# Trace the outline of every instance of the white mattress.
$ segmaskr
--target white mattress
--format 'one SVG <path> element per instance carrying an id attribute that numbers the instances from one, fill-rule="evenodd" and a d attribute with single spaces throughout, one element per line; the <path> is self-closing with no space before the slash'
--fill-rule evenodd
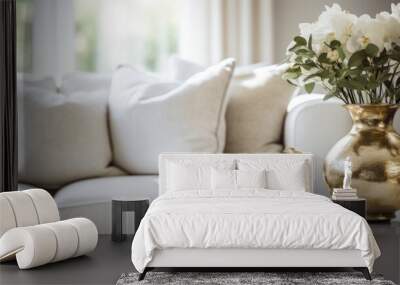
<path id="1" fill-rule="evenodd" d="M 278 249 L 322 249 L 345 250 L 359 250 L 367 267 L 372 271 L 374 260 L 381 254 L 367 222 L 362 217 L 335 204 L 325 197 L 305 192 L 249 189 L 248 190 L 230 191 L 214 193 L 197 191 L 185 191 L 165 193 L 153 202 L 141 224 L 134 238 L 132 246 L 132 260 L 135 267 L 140 273 L 153 260 L 155 250 L 175 248 L 186 249 L 190 248 L 207 249 L 213 248 Z"/>

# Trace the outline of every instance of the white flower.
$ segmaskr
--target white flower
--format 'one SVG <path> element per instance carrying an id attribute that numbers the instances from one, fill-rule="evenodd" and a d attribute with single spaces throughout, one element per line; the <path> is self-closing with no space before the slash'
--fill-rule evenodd
<path id="1" fill-rule="evenodd" d="M 393 4 L 392 2 L 391 7 L 392 16 L 396 18 L 400 21 L 400 3 L 396 4 Z"/>
<path id="2" fill-rule="evenodd" d="M 345 44 L 351 35 L 353 25 L 357 18 L 356 16 L 347 12 L 342 10 L 340 6 L 334 3 L 332 7 L 326 6 L 326 10 L 320 15 L 317 22 L 311 23 L 304 23 L 299 25 L 300 30 L 300 34 L 307 39 L 312 33 L 313 41 L 313 48 L 318 54 L 324 52 L 328 52 L 324 43 L 329 43 L 333 40 L 338 40 L 344 44 Z"/>
<path id="3" fill-rule="evenodd" d="M 381 52 L 383 50 L 385 41 L 385 26 L 382 22 L 372 18 L 368 15 L 363 15 L 358 18 L 354 24 L 352 34 L 346 45 L 348 51 L 352 53 L 360 49 L 364 48 L 370 43 L 376 45 Z"/>
<path id="4" fill-rule="evenodd" d="M 341 9 L 341 7 L 337 4 L 333 4 L 333 6 L 331 7 L 326 6 L 326 10 L 320 16 L 318 20 L 319 23 L 329 29 L 335 39 L 340 41 L 340 42 L 344 43 L 348 40 L 351 35 L 352 27 L 357 19 L 356 16 Z"/>
<path id="5" fill-rule="evenodd" d="M 393 42 L 399 44 L 400 44 L 400 18 L 397 18 L 390 14 L 386 12 L 380 12 L 382 13 L 377 14 L 376 18 L 378 22 L 380 22 L 384 27 L 384 44 L 387 49 L 391 49 L 391 43 Z"/>

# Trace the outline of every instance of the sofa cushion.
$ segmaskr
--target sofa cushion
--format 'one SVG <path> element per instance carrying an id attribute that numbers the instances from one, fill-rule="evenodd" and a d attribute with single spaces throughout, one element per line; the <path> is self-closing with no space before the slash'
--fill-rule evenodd
<path id="1" fill-rule="evenodd" d="M 55 194 L 54 198 L 59 208 L 73 207 L 77 206 L 108 202 L 115 198 L 127 197 L 128 198 L 148 198 L 151 200 L 155 199 L 158 195 L 158 176 L 152 175 L 136 175 L 134 176 L 122 176 L 98 178 L 84 180 L 70 184 L 62 188 Z"/>
<path id="2" fill-rule="evenodd" d="M 56 189 L 63 185 L 81 179 L 122 173 L 113 167 L 109 167 L 112 156 L 107 121 L 107 95 L 105 91 L 95 91 L 91 93 L 75 93 L 68 96 L 52 92 L 48 89 L 26 86 L 18 95 L 20 116 L 19 121 L 19 181 L 48 189 Z"/>
<path id="3" fill-rule="evenodd" d="M 224 116 L 226 104 L 226 92 L 234 67 L 234 60 L 228 59 L 204 71 L 194 75 L 184 82 L 164 82 L 155 77 L 126 66 L 119 67 L 113 75 L 110 100 L 110 122 L 114 153 L 114 161 L 116 165 L 133 174 L 158 174 L 158 155 L 163 152 L 207 152 L 214 153 L 223 151 L 225 140 L 225 125 Z"/>
<path id="4" fill-rule="evenodd" d="M 234 153 L 281 152 L 283 148 L 282 143 L 282 130 L 287 106 L 294 92 L 294 88 L 281 78 L 284 66 L 275 65 L 273 66 L 263 66 L 262 63 L 248 66 L 238 67 L 235 71 L 228 93 L 229 100 L 226 113 L 226 124 L 227 130 L 225 152 Z M 176 76 L 176 79 L 183 80 L 196 71 L 202 70 L 205 68 L 197 64 L 175 57 L 169 67 L 170 73 Z"/>
<path id="5" fill-rule="evenodd" d="M 109 93 L 111 82 L 111 75 L 107 74 L 92 73 L 82 72 L 73 72 L 64 75 L 62 79 L 62 83 L 60 89 L 61 93 L 68 95 L 77 92 L 90 92 L 98 90 L 107 91 L 105 92 Z"/>

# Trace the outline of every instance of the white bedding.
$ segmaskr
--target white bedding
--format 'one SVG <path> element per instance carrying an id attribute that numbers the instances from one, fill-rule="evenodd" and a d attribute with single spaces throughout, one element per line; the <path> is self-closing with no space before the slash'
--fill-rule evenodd
<path id="1" fill-rule="evenodd" d="M 154 249 L 177 248 L 236 248 L 311 249 L 358 249 L 371 273 L 374 261 L 381 254 L 367 222 L 356 214 L 341 207 L 322 196 L 305 192 L 289 191 L 246 189 L 238 191 L 220 191 L 216 193 L 196 191 L 169 192 L 156 199 L 151 205 L 140 225 L 134 238 L 132 246 L 132 262 L 138 271 L 142 272 L 148 263 L 152 260 Z"/>

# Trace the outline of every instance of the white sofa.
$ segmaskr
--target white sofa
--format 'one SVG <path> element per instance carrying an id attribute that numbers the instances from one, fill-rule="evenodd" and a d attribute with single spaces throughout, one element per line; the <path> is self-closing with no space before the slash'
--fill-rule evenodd
<path id="1" fill-rule="evenodd" d="M 163 119 L 152 118 L 152 112 L 159 114 L 163 109 L 143 109 L 133 118 L 130 113 L 135 90 L 147 90 L 159 92 L 165 84 L 154 83 L 151 87 L 144 85 L 139 88 L 125 88 L 135 85 L 135 81 L 154 82 L 147 74 L 124 68 L 112 78 L 108 75 L 79 73 L 66 74 L 58 88 L 52 78 L 36 80 L 26 76 L 18 80 L 19 109 L 19 123 L 24 125 L 19 131 L 19 167 L 20 189 L 44 188 L 53 194 L 63 220 L 83 215 L 93 221 L 101 234 L 111 232 L 111 198 L 123 196 L 154 199 L 158 196 L 157 153 L 182 151 L 201 152 L 220 152 L 225 144 L 225 151 L 233 153 L 249 153 L 280 152 L 282 147 L 293 147 L 300 151 L 314 153 L 316 160 L 314 192 L 328 195 L 328 189 L 324 182 L 322 171 L 323 159 L 328 151 L 351 127 L 350 117 L 337 101 L 322 102 L 322 95 L 299 95 L 289 100 L 296 92 L 281 78 L 282 66 L 236 68 L 225 95 L 220 97 L 221 103 L 216 130 L 209 131 L 210 123 L 202 124 L 216 112 L 201 116 L 198 112 L 218 103 L 217 96 L 223 94 L 204 90 L 204 81 L 219 83 L 227 80 L 227 73 L 233 66 L 229 60 L 216 70 L 200 68 L 202 84 L 193 84 L 200 90 L 199 94 L 208 96 L 188 97 L 187 106 L 177 104 L 174 110 L 167 101 L 169 112 L 163 112 L 160 118 L 170 118 L 176 110 L 193 110 L 189 112 L 179 112 L 172 126 L 164 125 Z M 134 213 L 126 213 L 124 232 L 132 232 Z M 175 87 L 189 79 L 192 74 L 181 70 L 182 78 L 173 78 Z M 197 115 L 197 125 L 188 125 L 188 113 Z M 171 137 L 157 135 L 173 133 L 172 138 L 176 147 L 169 148 Z M 398 115 L 394 126 L 400 131 L 400 116 Z M 155 133 L 151 138 L 141 139 L 145 133 Z M 215 141 L 218 149 L 203 146 L 213 146 Z M 116 133 L 112 126 L 122 129 Z M 201 106 L 199 102 L 209 97 Z M 190 108 L 194 101 L 197 108 Z M 121 141 L 124 147 L 121 152 Z"/>
<path id="2" fill-rule="evenodd" d="M 295 148 L 304 152 L 310 152 L 314 154 L 315 163 L 314 188 L 316 193 L 324 195 L 329 195 L 329 189 L 324 180 L 323 173 L 323 168 L 324 158 L 334 144 L 348 132 L 352 126 L 352 122 L 350 116 L 339 101 L 333 100 L 323 101 L 323 95 L 319 94 L 303 94 L 292 99 L 289 105 L 284 128 L 284 144 Z M 394 121 L 394 127 L 396 131 L 400 133 L 400 112 L 397 112 Z"/>
<path id="3" fill-rule="evenodd" d="M 314 192 L 325 195 L 329 195 L 328 188 L 324 181 L 323 174 L 323 160 L 330 148 L 351 129 L 351 120 L 345 109 L 336 101 L 322 101 L 322 95 L 311 94 L 309 95 L 299 95 L 293 98 L 289 104 L 284 126 L 284 147 L 291 147 L 304 152 L 309 152 L 315 154 Z M 86 217 L 94 222 L 98 228 L 100 234 L 111 233 L 111 198 L 123 196 L 136 197 L 148 197 L 151 201 L 158 196 L 158 175 L 123 175 L 122 176 L 104 177 L 80 180 L 62 187 L 56 193 L 54 198 L 60 210 L 61 219 L 67 219 L 79 216 Z M 133 232 L 134 213 L 128 213 L 124 218 L 124 231 L 128 233 Z M 396 130 L 400 132 L 400 113 L 396 114 L 394 126 Z M 20 189 L 26 189 L 32 186 L 20 183 Z"/>

